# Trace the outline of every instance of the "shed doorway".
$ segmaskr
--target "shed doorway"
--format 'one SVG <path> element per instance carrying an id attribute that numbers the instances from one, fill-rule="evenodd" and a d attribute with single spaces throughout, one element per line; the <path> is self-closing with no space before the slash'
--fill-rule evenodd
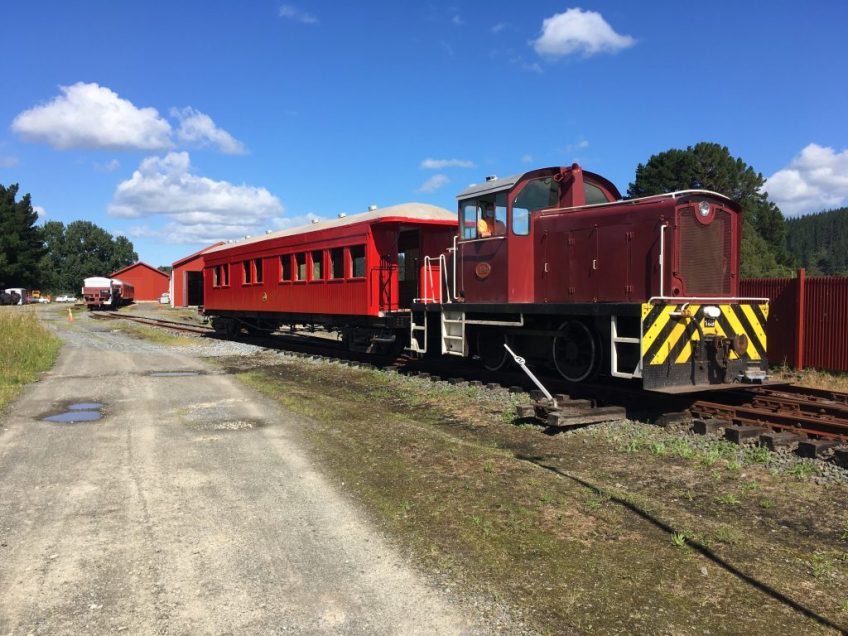
<path id="1" fill-rule="evenodd" d="M 203 305 L 203 300 L 204 296 L 203 291 L 203 272 L 187 272 L 186 287 L 186 298 L 188 306 L 199 306 Z"/>

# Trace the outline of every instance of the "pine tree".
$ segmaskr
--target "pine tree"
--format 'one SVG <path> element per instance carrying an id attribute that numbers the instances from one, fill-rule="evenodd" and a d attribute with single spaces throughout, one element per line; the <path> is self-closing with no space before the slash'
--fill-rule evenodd
<path id="1" fill-rule="evenodd" d="M 9 287 L 24 287 L 31 288 L 40 286 L 40 262 L 45 252 L 41 231 L 36 225 L 38 216 L 32 206 L 30 194 L 23 195 L 20 201 L 16 200 L 20 185 L 15 184 L 7 188 L 0 184 L 0 288 Z"/>

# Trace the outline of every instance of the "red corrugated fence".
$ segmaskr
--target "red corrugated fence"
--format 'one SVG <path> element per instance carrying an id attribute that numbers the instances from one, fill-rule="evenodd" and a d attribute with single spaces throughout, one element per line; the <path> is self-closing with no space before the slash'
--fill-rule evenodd
<path id="1" fill-rule="evenodd" d="M 768 297 L 770 301 L 767 329 L 769 360 L 772 364 L 789 364 L 800 370 L 805 366 L 836 371 L 848 371 L 848 277 L 824 277 L 806 278 L 804 270 L 800 270 L 798 278 L 753 279 L 743 280 L 741 284 L 741 295 L 748 297 Z"/>

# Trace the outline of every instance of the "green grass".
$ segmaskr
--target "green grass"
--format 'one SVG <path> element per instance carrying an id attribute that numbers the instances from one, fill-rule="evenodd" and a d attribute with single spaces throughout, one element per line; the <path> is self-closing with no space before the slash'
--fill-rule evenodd
<path id="1" fill-rule="evenodd" d="M 40 323 L 32 309 L 19 307 L 4 307 L 0 313 L 0 390 L 0 410 L 17 397 L 25 385 L 37 380 L 40 373 L 49 369 L 55 361 L 61 346 L 61 341 Z"/>

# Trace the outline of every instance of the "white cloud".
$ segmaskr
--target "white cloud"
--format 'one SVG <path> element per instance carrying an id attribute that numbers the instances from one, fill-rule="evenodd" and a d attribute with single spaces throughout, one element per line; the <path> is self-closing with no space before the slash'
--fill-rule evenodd
<path id="1" fill-rule="evenodd" d="M 95 170 L 99 172 L 110 173 L 116 171 L 120 166 L 120 162 L 114 158 L 109 161 L 105 163 L 94 162 L 94 166 Z"/>
<path id="2" fill-rule="evenodd" d="M 279 16 L 284 18 L 293 20 L 305 24 L 314 24 L 318 23 L 318 19 L 314 16 L 300 9 L 291 5 L 282 5 L 279 10 Z"/>
<path id="3" fill-rule="evenodd" d="M 534 161 L 534 157 L 530 154 L 525 154 L 521 157 L 521 161 L 524 163 L 531 163 Z"/>
<path id="4" fill-rule="evenodd" d="M 171 108 L 171 116 L 177 118 L 180 122 L 180 126 L 176 133 L 177 139 L 184 143 L 202 147 L 214 145 L 224 154 L 244 154 L 246 150 L 245 146 L 226 131 L 217 127 L 211 117 L 190 107 L 186 107 L 182 109 Z"/>
<path id="5" fill-rule="evenodd" d="M 497 34 L 503 31 L 507 26 L 507 24 L 502 22 L 500 22 L 490 27 L 490 32 L 493 34 Z"/>
<path id="6" fill-rule="evenodd" d="M 472 168 L 476 167 L 473 161 L 457 159 L 438 159 L 426 158 L 420 163 L 420 168 L 425 169 L 429 169 L 440 170 L 446 168 Z"/>
<path id="7" fill-rule="evenodd" d="M 160 116 L 155 107 L 138 108 L 129 101 L 121 98 L 113 91 L 95 83 L 79 83 L 69 86 L 60 86 L 61 94 L 49 102 L 22 112 L 13 119 L 12 129 L 28 141 L 47 143 L 58 149 L 83 148 L 160 150 L 172 147 L 170 124 Z"/>
<path id="8" fill-rule="evenodd" d="M 45 219 L 49 215 L 44 207 L 36 205 L 31 206 L 37 215 L 39 220 Z"/>
<path id="9" fill-rule="evenodd" d="M 579 8 L 572 8 L 544 20 L 542 26 L 542 33 L 533 43 L 534 48 L 538 54 L 549 57 L 559 57 L 575 54 L 592 55 L 605 52 L 610 53 L 635 45 L 635 39 L 630 36 L 617 34 L 598 12 L 584 11 Z"/>
<path id="10" fill-rule="evenodd" d="M 792 160 L 788 166 L 780 170 L 767 179 L 764 188 L 772 201 L 776 203 L 787 216 L 796 216 L 800 214 L 820 211 L 845 205 L 848 200 L 848 149 L 838 153 L 832 148 L 811 143 L 804 148 L 799 155 Z"/>
<path id="11" fill-rule="evenodd" d="M 19 158 L 12 156 L 0 156 L 0 168 L 13 168 L 19 166 Z"/>
<path id="12" fill-rule="evenodd" d="M 417 192 L 426 193 L 432 193 L 449 183 L 449 179 L 446 175 L 440 174 L 436 174 L 429 178 L 418 188 Z"/>
<path id="13" fill-rule="evenodd" d="M 134 228 L 131 232 L 152 232 L 169 243 L 202 243 L 241 237 L 247 234 L 257 235 L 274 224 L 283 207 L 279 200 L 265 188 L 232 184 L 226 181 L 218 181 L 192 173 L 189 154 L 172 152 L 164 157 L 149 157 L 144 159 L 131 178 L 120 183 L 117 187 L 108 210 L 111 216 L 130 219 L 157 216 L 164 216 L 170 220 L 162 231 L 152 231 L 144 226 Z"/>
<path id="14" fill-rule="evenodd" d="M 456 14 L 452 16 L 451 21 L 453 25 L 457 26 L 461 26 L 464 24 L 464 20 L 462 19 L 460 15 Z"/>

